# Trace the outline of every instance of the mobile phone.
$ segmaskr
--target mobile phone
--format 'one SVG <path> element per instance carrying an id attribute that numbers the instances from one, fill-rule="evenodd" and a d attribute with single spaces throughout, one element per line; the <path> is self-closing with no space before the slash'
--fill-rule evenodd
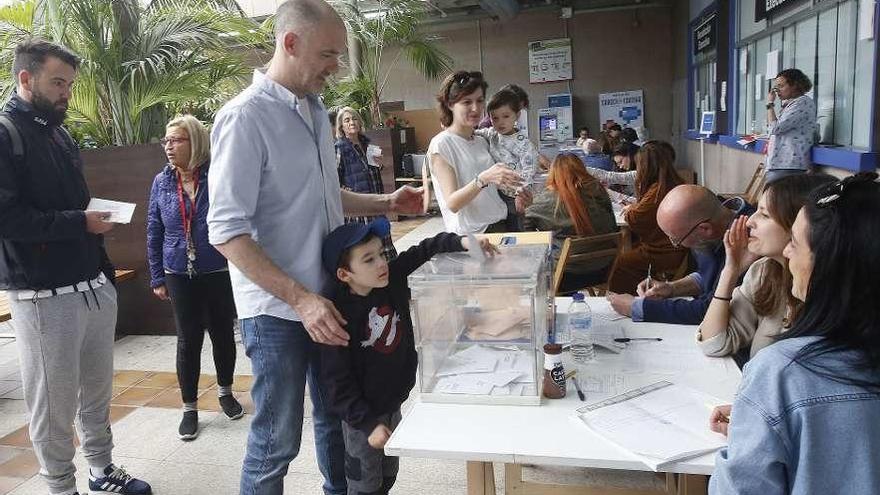
<path id="1" fill-rule="evenodd" d="M 516 243 L 516 237 L 510 236 L 503 236 L 501 239 L 500 245 L 505 246 L 515 245 Z"/>

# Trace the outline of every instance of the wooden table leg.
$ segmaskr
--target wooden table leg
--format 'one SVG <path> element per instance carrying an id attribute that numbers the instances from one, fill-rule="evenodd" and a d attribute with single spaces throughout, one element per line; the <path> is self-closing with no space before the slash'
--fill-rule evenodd
<path id="1" fill-rule="evenodd" d="M 495 489 L 494 470 L 491 462 L 473 461 L 467 461 L 467 495 L 496 495 Z"/>
<path id="2" fill-rule="evenodd" d="M 706 495 L 708 492 L 708 477 L 701 475 L 680 474 L 676 476 L 678 477 L 677 495 Z"/>

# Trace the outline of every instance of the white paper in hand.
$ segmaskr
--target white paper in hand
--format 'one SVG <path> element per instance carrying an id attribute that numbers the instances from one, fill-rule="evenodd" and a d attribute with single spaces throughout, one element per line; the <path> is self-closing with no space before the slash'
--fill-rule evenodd
<path id="1" fill-rule="evenodd" d="M 94 198 L 92 198 L 87 206 L 86 211 L 110 212 L 110 217 L 105 221 L 116 223 L 127 224 L 131 222 L 136 205 L 134 203 L 130 203 Z"/>
<path id="2" fill-rule="evenodd" d="M 465 236 L 468 240 L 468 254 L 474 259 L 481 262 L 485 261 L 485 256 L 482 250 L 481 246 L 479 242 L 473 234 L 469 233 Z"/>

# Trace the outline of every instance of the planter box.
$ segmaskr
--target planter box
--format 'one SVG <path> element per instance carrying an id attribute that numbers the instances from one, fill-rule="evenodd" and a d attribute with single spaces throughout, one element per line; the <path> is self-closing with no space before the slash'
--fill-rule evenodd
<path id="1" fill-rule="evenodd" d="M 153 179 L 166 163 L 164 151 L 159 144 L 112 147 L 82 151 L 85 175 L 92 197 L 131 202 L 137 205 L 131 223 L 127 225 L 118 225 L 105 235 L 105 243 L 110 257 L 117 268 L 132 269 L 136 271 L 135 278 L 119 284 L 119 306 L 117 333 L 122 335 L 135 334 L 168 335 L 176 334 L 171 305 L 156 298 L 150 288 L 150 279 L 146 256 L 146 212 Z"/>

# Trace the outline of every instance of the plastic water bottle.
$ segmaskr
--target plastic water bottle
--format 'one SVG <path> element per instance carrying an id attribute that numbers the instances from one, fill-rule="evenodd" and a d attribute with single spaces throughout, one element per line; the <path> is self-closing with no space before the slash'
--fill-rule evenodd
<path id="1" fill-rule="evenodd" d="M 584 298 L 583 294 L 578 292 L 573 295 L 573 301 L 569 308 L 569 330 L 571 341 L 571 352 L 573 360 L 577 363 L 585 364 L 591 362 L 595 359 L 595 353 L 593 344 L 592 325 L 592 315 L 591 310 Z"/>

